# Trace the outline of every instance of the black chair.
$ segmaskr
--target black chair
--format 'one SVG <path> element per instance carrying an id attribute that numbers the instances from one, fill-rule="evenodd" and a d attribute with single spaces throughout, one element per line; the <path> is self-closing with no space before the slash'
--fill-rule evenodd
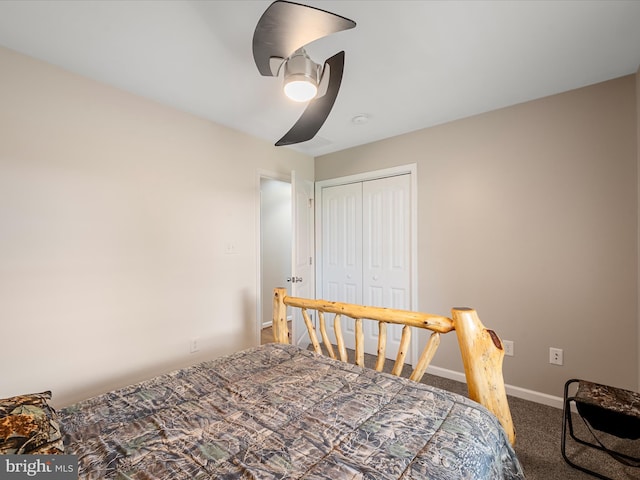
<path id="1" fill-rule="evenodd" d="M 572 439 L 581 444 L 604 452 L 617 461 L 627 466 L 636 468 L 640 467 L 640 459 L 608 448 L 599 440 L 594 430 L 598 430 L 623 439 L 637 440 L 640 436 L 640 394 L 630 391 L 577 379 L 572 379 L 566 382 L 564 390 L 563 421 L 561 449 L 564 460 L 571 466 L 586 473 L 605 480 L 612 480 L 611 478 L 572 462 L 567 456 L 566 452 L 567 428 Z M 583 419 L 587 428 L 593 437 L 593 442 L 577 437 L 574 431 L 571 412 L 571 402 L 574 403 L 579 416 Z M 572 383 L 578 383 L 576 392 L 573 396 L 569 396 L 569 390 Z"/>

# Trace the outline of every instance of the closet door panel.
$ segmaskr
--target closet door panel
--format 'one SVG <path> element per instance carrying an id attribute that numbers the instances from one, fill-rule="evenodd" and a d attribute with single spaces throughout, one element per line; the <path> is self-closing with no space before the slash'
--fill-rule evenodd
<path id="1" fill-rule="evenodd" d="M 322 193 L 322 243 L 323 247 L 322 266 L 323 297 L 329 300 L 358 304 L 362 304 L 362 183 L 356 183 L 323 188 Z M 355 322 L 345 317 L 342 321 L 342 328 L 347 348 L 354 348 L 355 344 L 354 340 Z M 327 318 L 328 328 L 330 338 L 335 339 L 333 332 L 333 318 Z"/>
<path id="2" fill-rule="evenodd" d="M 403 175 L 363 182 L 363 304 L 401 309 L 411 309 L 411 282 L 410 259 L 411 244 L 410 175 Z M 387 329 L 387 357 L 395 357 L 401 337 L 401 327 L 389 325 Z M 367 333 L 367 351 L 377 351 L 378 332 L 376 328 Z"/>

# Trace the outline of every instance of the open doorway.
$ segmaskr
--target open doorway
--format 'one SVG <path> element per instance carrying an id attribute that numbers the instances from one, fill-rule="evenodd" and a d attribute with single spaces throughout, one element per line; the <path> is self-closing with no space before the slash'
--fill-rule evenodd
<path id="1" fill-rule="evenodd" d="M 258 323 L 261 334 L 260 343 L 269 343 L 273 341 L 272 326 L 272 304 L 273 288 L 287 286 L 287 278 L 291 275 L 292 249 L 292 220 L 291 216 L 292 208 L 292 192 L 290 180 L 261 176 L 260 181 L 260 301 L 258 316 Z"/>

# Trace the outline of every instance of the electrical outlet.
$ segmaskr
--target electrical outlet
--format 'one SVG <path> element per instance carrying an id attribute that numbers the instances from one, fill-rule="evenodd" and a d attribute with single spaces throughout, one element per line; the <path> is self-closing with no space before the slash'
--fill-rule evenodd
<path id="1" fill-rule="evenodd" d="M 563 350 L 558 348 L 553 348 L 552 346 L 549 350 L 549 363 L 556 365 L 563 365 Z"/>
<path id="2" fill-rule="evenodd" d="M 502 341 L 504 350 L 506 356 L 514 356 L 514 342 L 509 340 L 504 340 Z"/>
<path id="3" fill-rule="evenodd" d="M 198 343 L 198 338 L 192 338 L 189 345 L 190 353 L 194 353 L 198 352 L 199 348 Z"/>

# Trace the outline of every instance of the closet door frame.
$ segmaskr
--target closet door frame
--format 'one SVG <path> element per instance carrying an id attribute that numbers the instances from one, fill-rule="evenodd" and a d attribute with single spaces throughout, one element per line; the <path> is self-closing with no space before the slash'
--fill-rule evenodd
<path id="1" fill-rule="evenodd" d="M 411 310 L 419 310 L 418 297 L 418 281 L 417 268 L 418 262 L 417 209 L 418 205 L 417 190 L 417 164 L 414 163 L 341 177 L 315 182 L 315 216 L 316 278 L 315 284 L 316 288 L 316 298 L 324 298 L 322 290 L 323 280 L 321 267 L 323 258 L 322 231 L 322 188 L 379 179 L 387 177 L 410 174 L 411 230 L 410 234 L 411 242 L 410 252 L 411 262 L 411 273 L 410 277 L 411 287 Z M 409 363 L 415 366 L 418 356 L 418 342 L 412 341 L 408 358 Z M 411 336 L 416 338 L 416 332 Z M 333 300 L 328 298 L 324 299 Z"/>

